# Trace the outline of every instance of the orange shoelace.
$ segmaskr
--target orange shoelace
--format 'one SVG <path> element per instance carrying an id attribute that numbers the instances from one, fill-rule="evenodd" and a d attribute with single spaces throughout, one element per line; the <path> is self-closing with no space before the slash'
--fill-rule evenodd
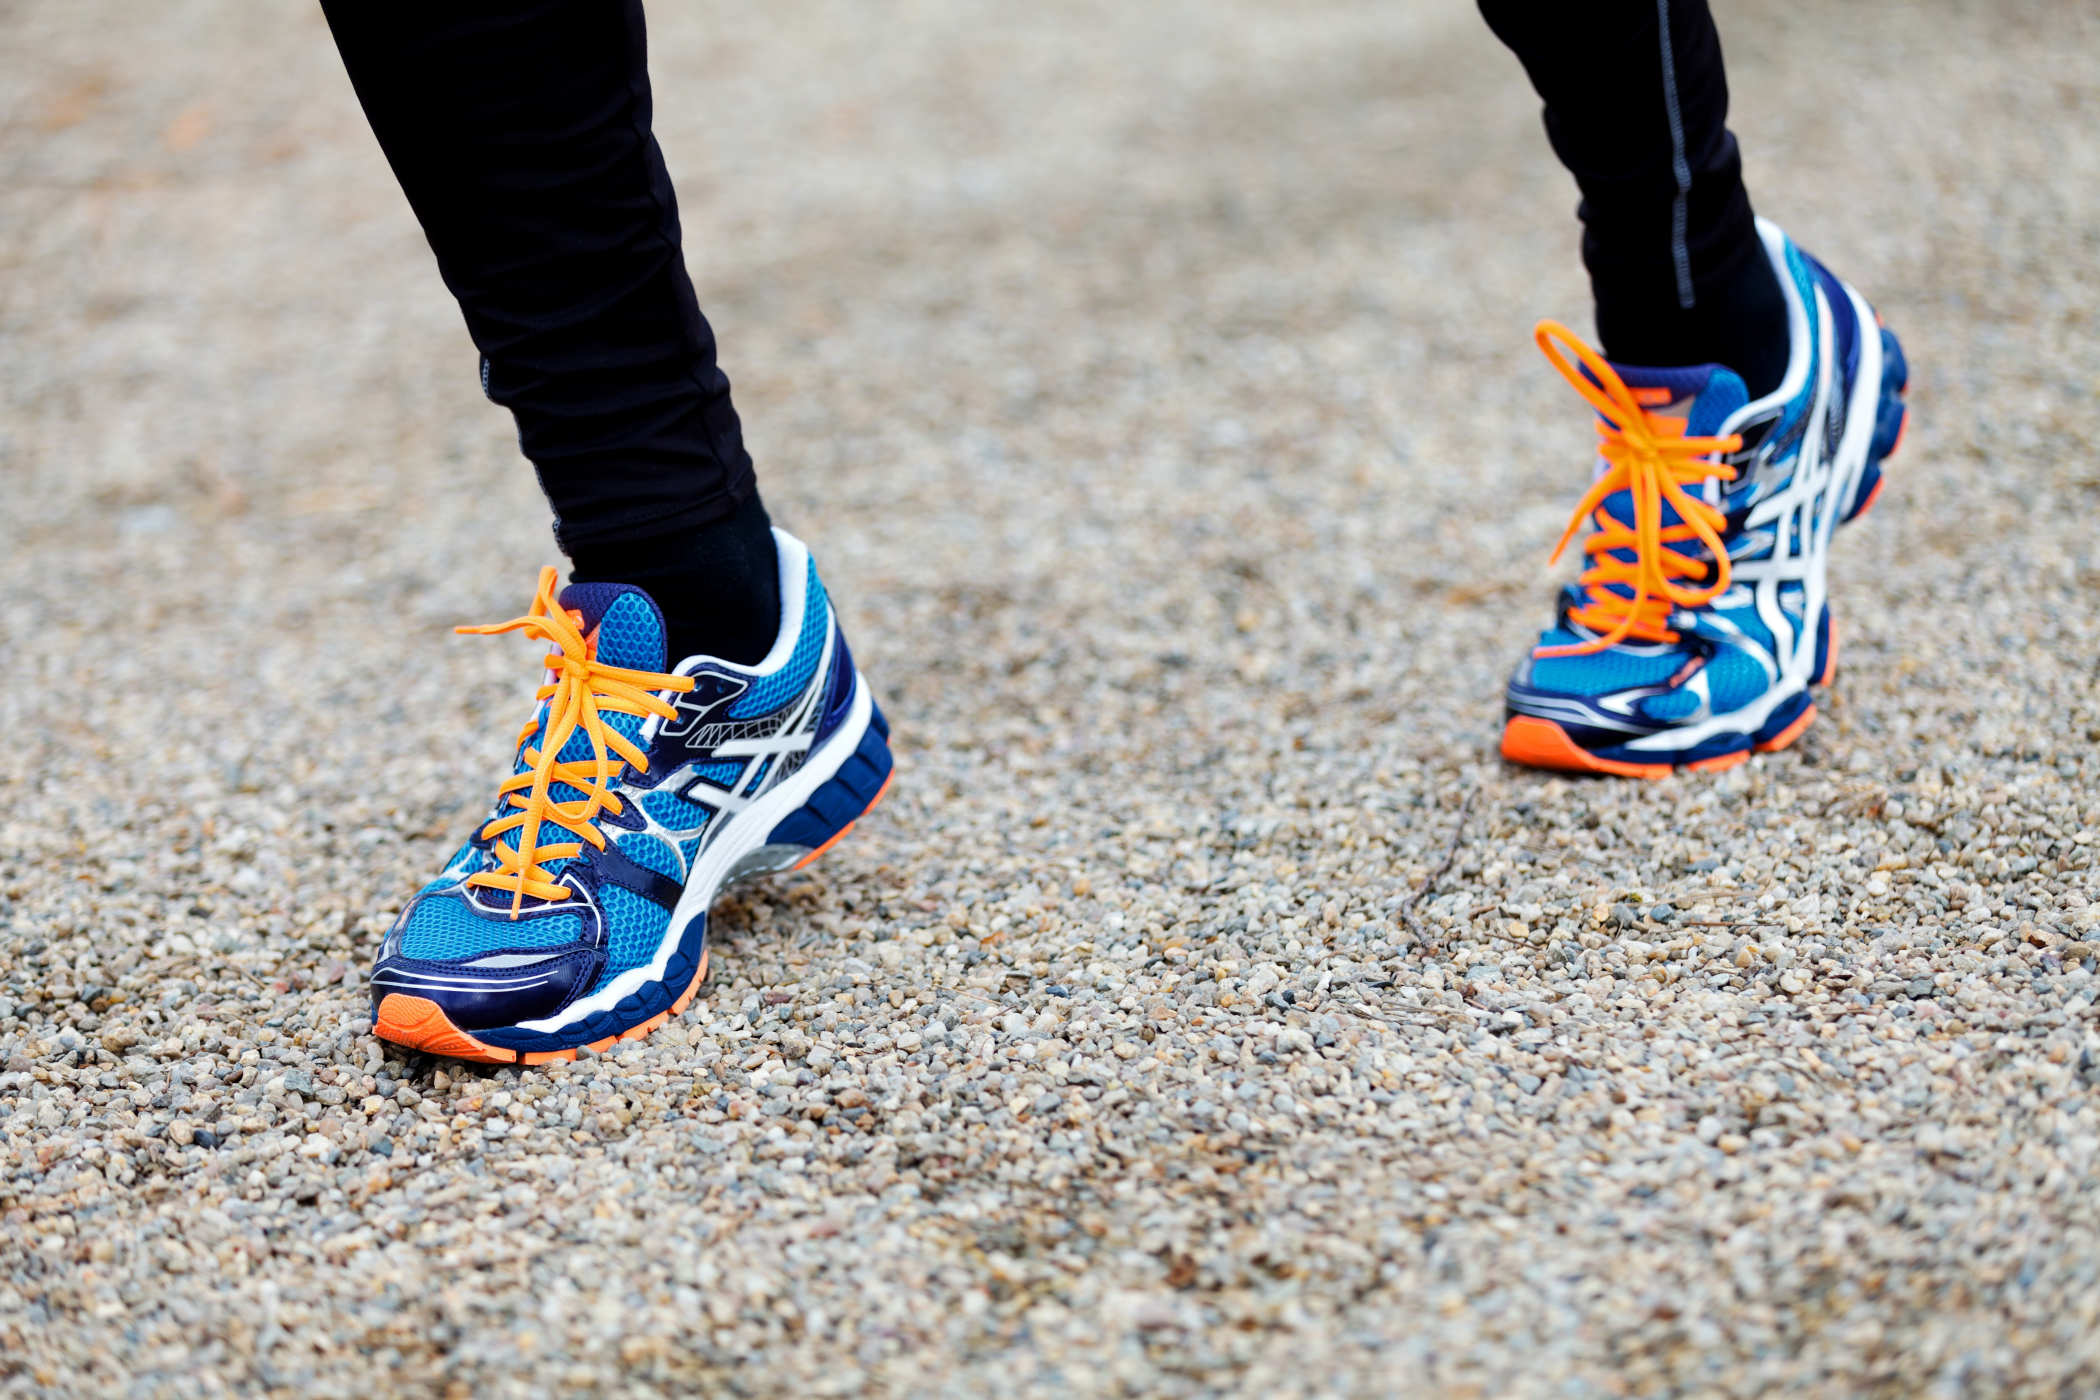
<path id="1" fill-rule="evenodd" d="M 675 715 L 675 707 L 653 692 L 692 690 L 692 678 L 607 666 L 596 661 L 596 635 L 584 636 L 581 616 L 556 605 L 557 570 L 542 569 L 529 613 L 499 624 L 456 627 L 459 634 L 490 635 L 519 631 L 557 647 L 545 657 L 550 679 L 535 692 L 535 700 L 547 702 L 545 728 L 540 747 L 524 749 L 525 769 L 504 781 L 497 792 L 515 810 L 490 820 L 481 831 L 499 868 L 470 875 L 466 884 L 511 892 L 511 918 L 517 918 L 527 896 L 550 901 L 567 900 L 570 889 L 555 882 L 545 863 L 579 855 L 585 842 L 602 850 L 606 840 L 594 823 L 600 811 L 618 816 L 625 804 L 607 785 L 624 763 L 646 773 L 648 755 L 602 720 L 603 713 Z M 557 757 L 578 728 L 589 738 L 594 755 L 588 760 L 562 761 Z M 542 828 L 551 823 L 580 839 L 542 842 Z M 555 785 L 567 785 L 585 796 L 563 803 L 550 796 Z M 537 715 L 522 728 L 516 742 L 523 746 L 540 726 Z M 498 838 L 517 830 L 515 847 Z"/>
<path id="2" fill-rule="evenodd" d="M 1737 471 L 1714 457 L 1741 448 L 1741 437 L 1687 437 L 1687 419 L 1651 413 L 1642 401 L 1657 395 L 1630 388 L 1607 361 L 1565 326 L 1550 320 L 1538 324 L 1534 337 L 1545 356 L 1598 412 L 1599 451 L 1606 467 L 1576 509 L 1551 557 L 1555 563 L 1587 519 L 1597 527 L 1582 544 L 1592 563 L 1579 578 L 1588 602 L 1569 611 L 1570 619 L 1599 634 L 1587 642 L 1535 649 L 1537 658 L 1591 654 L 1631 638 L 1653 642 L 1674 642 L 1679 635 L 1667 625 L 1673 609 L 1701 606 L 1729 587 L 1731 564 L 1720 534 L 1724 513 L 1687 492 L 1686 485 L 1709 479 L 1733 480 Z M 1713 564 L 1714 580 L 1703 586 L 1685 585 L 1677 580 L 1706 575 L 1709 561 L 1671 548 L 1695 540 L 1704 545 Z M 1630 526 L 1606 512 L 1602 503 L 1622 489 L 1631 494 L 1635 518 Z M 1663 526 L 1664 502 L 1676 507 L 1682 523 Z M 1632 551 L 1632 560 L 1613 557 L 1613 551 Z M 1562 352 L 1563 345 L 1579 360 L 1581 369 Z M 1630 597 L 1614 590 L 1614 585 L 1630 590 Z"/>

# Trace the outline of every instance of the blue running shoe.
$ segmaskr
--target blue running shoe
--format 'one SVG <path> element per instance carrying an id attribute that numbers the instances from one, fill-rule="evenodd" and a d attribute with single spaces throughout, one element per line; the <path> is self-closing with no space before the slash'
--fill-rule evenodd
<path id="1" fill-rule="evenodd" d="M 372 975 L 375 1035 L 408 1047 L 480 1062 L 537 1064 L 644 1035 L 687 1006 L 707 972 L 706 923 L 711 901 L 732 882 L 805 865 L 840 839 L 885 793 L 892 773 L 887 723 L 857 669 L 805 546 L 778 530 L 783 625 L 769 656 L 749 667 L 696 655 L 666 671 L 665 632 L 657 604 L 641 589 L 619 584 L 574 584 L 556 595 L 556 570 L 543 569 L 530 611 L 507 623 L 458 630 L 482 635 L 518 631 L 553 644 L 534 713 L 519 736 L 512 774 L 499 787 L 494 808 L 436 880 L 415 896 L 386 936 Z"/>
<path id="2" fill-rule="evenodd" d="M 1587 569 L 1561 593 L 1556 621 L 1508 683 L 1502 753 L 1516 763 L 1566 770 L 1661 778 L 1678 767 L 1720 770 L 1795 741 L 1816 715 L 1810 690 L 1833 677 L 1838 645 L 1826 593 L 1828 553 L 1835 527 L 1862 514 L 1880 493 L 1883 461 L 1893 452 L 1905 427 L 1907 370 L 1899 344 L 1860 295 L 1799 249 L 1774 225 L 1757 226 L 1790 306 L 1791 359 L 1780 388 L 1752 403 L 1738 374 L 1718 365 L 1653 369 L 1610 364 L 1558 323 L 1540 324 L 1539 347 L 1597 411 L 1602 465 L 1553 557 L 1587 524 Z"/>

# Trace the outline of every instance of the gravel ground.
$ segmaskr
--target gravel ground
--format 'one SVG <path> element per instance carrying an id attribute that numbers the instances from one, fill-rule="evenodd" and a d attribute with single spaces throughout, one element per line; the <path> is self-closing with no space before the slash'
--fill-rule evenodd
<path id="1" fill-rule="evenodd" d="M 1839 551 L 1845 662 L 1834 700 L 1800 746 L 1726 774 L 1640 786 L 1516 772 L 1495 758 L 1501 680 L 1550 606 L 1545 553 L 1587 476 L 1584 412 L 1528 345 L 1533 317 L 1583 313 L 1569 183 L 1549 159 L 1522 76 L 1464 6 L 1211 3 L 661 5 L 654 41 L 663 140 L 685 196 L 689 259 L 722 336 L 775 516 L 813 541 L 898 729 L 899 784 L 883 810 L 819 867 L 721 906 L 714 983 L 688 1014 L 641 1044 L 524 1074 L 407 1058 L 367 1037 L 363 968 L 390 917 L 485 803 L 535 668 L 526 644 L 449 637 L 448 624 L 514 615 L 552 549 L 542 505 L 310 7 L 0 0 L 0 564 L 10 676 L 0 707 L 0 1391 L 9 1394 L 856 1394 L 2043 1395 L 2100 1393 L 2099 1035 L 2100 475 L 2092 449 L 2100 224 L 2100 17 L 2088 6 L 2013 0 L 1727 5 L 1740 130 L 1758 203 L 1875 296 L 1912 351 L 1916 422 L 1880 509 Z"/>

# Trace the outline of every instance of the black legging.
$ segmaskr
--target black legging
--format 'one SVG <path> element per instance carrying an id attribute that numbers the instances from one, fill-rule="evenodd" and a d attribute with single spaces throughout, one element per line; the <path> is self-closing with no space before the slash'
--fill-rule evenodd
<path id="1" fill-rule="evenodd" d="M 1702 358 L 1732 360 L 1745 296 L 1763 299 L 1783 326 L 1784 310 L 1763 266 L 1735 139 L 1725 125 L 1729 96 L 1719 38 L 1706 0 L 1606 0 L 1586 4 L 1533 0 L 1478 0 L 1489 26 L 1518 56 L 1542 100 L 1549 143 L 1581 189 L 1582 251 L 1596 300 L 1599 335 L 1613 358 L 1651 364 L 1685 363 Z"/>
<path id="2" fill-rule="evenodd" d="M 385 0 L 321 0 L 357 94 L 425 232 L 482 357 L 486 392 L 515 413 L 521 444 L 556 512 L 558 539 L 567 550 L 671 533 L 730 515 L 756 488 L 716 346 L 682 262 L 675 196 L 653 133 L 641 0 L 455 0 L 412 6 Z M 1734 141 L 1725 128 L 1726 89 L 1718 41 L 1704 0 L 1480 0 L 1491 27 L 1520 57 L 1544 101 L 1549 139 L 1583 191 L 1584 255 L 1598 297 L 1600 330 L 1609 354 L 1659 363 L 1697 348 L 1699 299 L 1736 276 L 1756 245 Z"/>
<path id="3" fill-rule="evenodd" d="M 752 471 L 714 341 L 685 270 L 674 190 L 654 136 L 641 0 L 321 0 L 364 111 L 421 224 L 483 360 L 484 389 L 515 414 L 521 444 L 556 512 L 556 535 L 565 549 L 669 532 L 727 515 L 755 492 Z"/>

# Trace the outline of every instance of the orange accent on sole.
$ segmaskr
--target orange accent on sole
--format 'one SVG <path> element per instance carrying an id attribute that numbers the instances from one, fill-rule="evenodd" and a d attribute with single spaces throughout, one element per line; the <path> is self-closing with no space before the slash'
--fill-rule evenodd
<path id="1" fill-rule="evenodd" d="M 428 999 L 400 993 L 390 993 L 382 999 L 375 1015 L 374 1035 L 411 1049 L 465 1060 L 493 1064 L 515 1063 L 519 1057 L 516 1051 L 488 1045 L 456 1027 L 438 1004 Z"/>
<path id="2" fill-rule="evenodd" d="M 1555 722 L 1536 716 L 1519 715 L 1509 718 L 1500 744 L 1503 757 L 1513 762 L 1534 767 L 1652 779 L 1666 778 L 1674 770 L 1670 764 L 1638 764 L 1601 758 L 1583 749 Z"/>
<path id="3" fill-rule="evenodd" d="M 1823 670 L 1813 683 L 1819 686 L 1828 686 L 1834 677 L 1840 653 L 1840 638 L 1837 624 L 1834 615 L 1830 620 L 1830 627 L 1825 665 Z"/>
<path id="4" fill-rule="evenodd" d="M 617 1040 L 624 1042 L 638 1040 L 643 1038 L 668 1021 L 670 1013 L 666 1010 L 647 1020 L 619 1033 Z"/>
<path id="5" fill-rule="evenodd" d="M 883 799 L 894 780 L 895 774 L 894 769 L 885 778 L 884 783 L 860 815 L 848 823 L 830 838 L 796 863 L 790 870 L 802 870 L 836 845 L 852 830 L 857 821 L 871 812 Z"/>
<path id="6" fill-rule="evenodd" d="M 694 998 L 697 992 L 707 977 L 711 950 L 703 948 L 702 957 L 691 982 L 671 1008 L 673 1014 L 682 1014 Z"/>
<path id="7" fill-rule="evenodd" d="M 1845 523 L 1861 520 L 1872 509 L 1887 484 L 1888 478 L 1885 471 L 1866 498 Z M 1899 434 L 1881 460 L 1884 464 L 1900 450 L 1907 435 L 1911 411 L 1906 406 L 1899 424 Z"/>
<path id="8" fill-rule="evenodd" d="M 1807 709 L 1782 731 L 1771 739 L 1756 744 L 1756 749 L 1761 752 L 1773 752 L 1786 748 L 1798 739 L 1817 716 L 1817 709 L 1812 703 Z"/>
<path id="9" fill-rule="evenodd" d="M 1812 704 L 1777 736 L 1748 748 L 1682 764 L 1639 764 L 1603 758 L 1580 748 L 1558 723 L 1536 716 L 1513 716 L 1506 723 L 1501 748 L 1504 759 L 1531 767 L 1659 780 L 1678 770 L 1703 773 L 1725 772 L 1746 763 L 1754 752 L 1774 752 L 1792 745 L 1816 718 L 1817 708 Z"/>
<path id="10" fill-rule="evenodd" d="M 1887 484 L 1888 477 L 1884 474 L 1877 482 L 1865 500 L 1851 517 L 1849 523 L 1862 519 L 1871 511 Z"/>
<path id="11" fill-rule="evenodd" d="M 519 1063 L 528 1067 L 577 1060 L 579 1051 L 574 1048 L 522 1053 L 487 1044 L 457 1028 L 434 1001 L 394 992 L 385 997 L 378 1008 L 374 1033 L 381 1038 L 412 1049 L 463 1060 L 493 1064 Z M 601 1053 L 619 1042 L 640 1040 L 688 1007 L 707 976 L 711 950 L 704 949 L 691 982 L 669 1010 L 612 1037 L 608 1037 L 583 1047 Z"/>

